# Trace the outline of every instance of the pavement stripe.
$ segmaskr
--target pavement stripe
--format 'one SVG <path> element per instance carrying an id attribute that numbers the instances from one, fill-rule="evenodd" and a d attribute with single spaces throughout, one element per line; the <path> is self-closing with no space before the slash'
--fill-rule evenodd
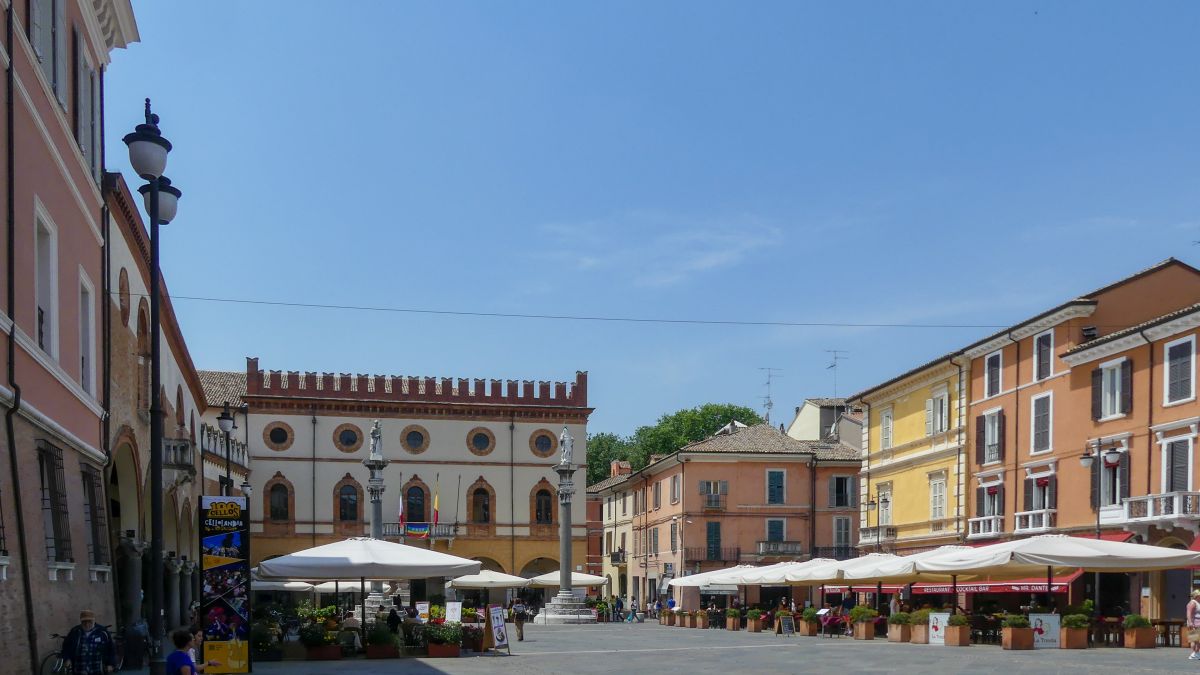
<path id="1" fill-rule="evenodd" d="M 607 653 L 628 653 L 649 652 L 653 653 L 662 652 L 684 651 L 691 652 L 699 651 L 730 650 L 763 649 L 783 647 L 799 647 L 800 643 L 792 644 L 770 644 L 703 647 L 691 647 L 628 649 L 614 649 L 579 651 L 532 652 L 521 654 L 521 656 L 561 655 Z"/>

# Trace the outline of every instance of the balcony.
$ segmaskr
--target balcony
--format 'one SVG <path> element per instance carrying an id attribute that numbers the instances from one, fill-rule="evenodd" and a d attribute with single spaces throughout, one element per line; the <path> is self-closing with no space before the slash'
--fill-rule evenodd
<path id="1" fill-rule="evenodd" d="M 972 518 L 968 519 L 968 539 L 975 539 L 992 538 L 1000 536 L 1003 532 L 1003 527 L 1004 517 L 1001 515 L 993 515 Z"/>
<path id="2" fill-rule="evenodd" d="M 793 556 L 797 557 L 804 554 L 803 543 L 794 541 L 757 541 L 757 554 L 760 556 Z"/>
<path id="3" fill-rule="evenodd" d="M 400 523 L 383 523 L 383 536 L 386 537 L 422 540 L 420 539 L 450 540 L 454 539 L 458 532 L 458 524 L 437 524 L 418 522 L 408 522 L 402 527 Z"/>
<path id="4" fill-rule="evenodd" d="M 1200 532 L 1200 492 L 1191 491 L 1187 492 L 1180 491 L 1124 499 L 1123 513 L 1127 528 L 1131 525 L 1155 525 L 1169 529 L 1177 526 L 1194 532 Z"/>
<path id="5" fill-rule="evenodd" d="M 849 545 L 842 545 L 844 546 L 818 547 L 813 549 L 813 558 L 826 558 L 838 560 L 843 560 L 858 557 L 858 552 L 856 548 Z"/>
<path id="6" fill-rule="evenodd" d="M 227 459 L 224 433 L 217 427 L 202 423 L 197 435 L 202 454 L 219 464 L 223 464 Z M 231 463 L 243 469 L 248 467 L 246 444 L 231 436 L 228 451 L 228 458 Z"/>
<path id="7" fill-rule="evenodd" d="M 741 552 L 739 547 L 727 547 L 713 546 L 711 547 L 703 547 L 687 548 L 685 551 L 685 559 L 689 561 L 705 561 L 728 562 L 736 562 L 740 560 Z"/>
<path id="8" fill-rule="evenodd" d="M 193 447 L 190 441 L 186 439 L 163 439 L 163 469 L 168 479 L 176 484 L 181 484 L 193 479 L 196 473 L 194 451 Z"/>
<path id="9" fill-rule="evenodd" d="M 703 510 L 725 510 L 726 506 L 726 495 L 714 494 L 701 494 Z"/>
<path id="10" fill-rule="evenodd" d="M 862 528 L 860 531 L 860 539 L 859 546 L 865 546 L 878 545 L 887 542 L 894 541 L 897 537 L 897 529 L 893 526 L 881 526 L 877 527 Z"/>
<path id="11" fill-rule="evenodd" d="M 1030 511 L 1014 513 L 1015 521 L 1014 533 L 1021 534 L 1043 533 L 1048 532 L 1056 528 L 1056 509 L 1043 509 Z"/>
<path id="12" fill-rule="evenodd" d="M 627 565 L 627 553 L 623 550 L 611 551 L 609 555 L 611 565 L 618 566 L 622 566 Z"/>

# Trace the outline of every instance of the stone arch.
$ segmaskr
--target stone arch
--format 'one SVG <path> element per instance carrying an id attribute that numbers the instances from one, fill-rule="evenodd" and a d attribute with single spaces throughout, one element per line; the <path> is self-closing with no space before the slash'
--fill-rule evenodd
<path id="1" fill-rule="evenodd" d="M 264 534 L 290 534 L 294 531 L 296 516 L 295 504 L 296 496 L 294 485 L 278 471 L 264 484 L 261 497 L 262 501 L 262 519 Z M 284 520 L 272 518 L 271 500 L 272 492 L 277 485 L 286 488 L 287 502 L 287 518 Z"/>
<path id="2" fill-rule="evenodd" d="M 363 535 L 364 511 L 364 496 L 362 486 L 350 473 L 346 473 L 344 477 L 334 486 L 332 494 L 332 520 L 336 531 L 340 534 L 352 534 L 358 536 Z M 342 493 L 344 488 L 353 488 L 352 494 L 347 490 L 348 495 L 353 495 L 354 502 L 352 506 L 354 520 L 343 520 L 341 507 L 342 501 Z"/>
<path id="3" fill-rule="evenodd" d="M 177 384 L 177 388 L 175 398 L 175 419 L 177 428 L 181 430 L 185 428 L 185 417 L 183 391 L 181 384 Z"/>
<path id="4" fill-rule="evenodd" d="M 556 559 L 538 556 L 534 556 L 524 561 L 520 566 L 520 571 L 519 576 L 526 578 L 530 578 L 558 570 L 559 568 L 559 563 Z"/>
<path id="5" fill-rule="evenodd" d="M 195 425 L 195 410 L 190 411 L 189 434 L 189 439 L 193 446 L 196 444 Z"/>
<path id="6" fill-rule="evenodd" d="M 533 536 L 546 536 L 554 534 L 554 528 L 559 519 L 557 496 L 557 490 L 544 476 L 538 483 L 534 485 L 529 494 L 529 522 Z M 543 503 L 548 496 L 549 503 L 538 505 L 539 495 L 543 495 Z M 548 507 L 549 522 L 545 522 L 546 513 L 544 511 Z M 544 516 L 540 521 L 538 515 Z"/>
<path id="7" fill-rule="evenodd" d="M 150 406 L 150 346 L 149 323 L 149 309 L 145 296 L 139 302 L 137 317 L 136 339 L 138 360 L 137 399 L 137 405 L 140 410 L 148 410 Z"/>
<path id="8" fill-rule="evenodd" d="M 179 524 L 180 526 L 180 537 L 178 553 L 182 556 L 186 556 L 189 560 L 197 560 L 196 555 L 196 536 L 194 526 L 194 520 L 190 498 L 185 497 L 183 502 L 182 513 Z"/>
<path id="9" fill-rule="evenodd" d="M 418 475 L 414 474 L 404 485 L 401 492 L 405 505 L 405 522 L 426 522 L 432 520 L 432 510 L 431 493 L 428 485 L 423 482 Z M 409 498 L 410 492 L 414 488 L 421 491 L 422 514 L 415 514 L 410 507 L 411 502 Z"/>
<path id="10" fill-rule="evenodd" d="M 141 537 L 142 511 L 141 507 L 142 487 L 139 477 L 141 474 L 136 436 L 128 425 L 122 425 L 116 433 L 113 444 L 114 450 L 108 469 L 108 485 L 107 489 L 109 525 L 119 536 L 128 536 L 131 530 L 135 539 Z"/>
<path id="11" fill-rule="evenodd" d="M 486 570 L 504 573 L 509 573 L 501 563 L 492 558 L 484 556 L 476 556 L 471 559 L 481 562 L 481 570 Z"/>
<path id="12" fill-rule="evenodd" d="M 163 537 L 164 559 L 174 550 L 176 556 L 180 555 L 180 540 L 179 506 L 175 493 L 164 495 L 163 522 Z"/>
<path id="13" fill-rule="evenodd" d="M 494 488 L 481 476 L 466 490 L 468 531 L 473 536 L 491 536 L 496 520 L 496 497 Z"/>

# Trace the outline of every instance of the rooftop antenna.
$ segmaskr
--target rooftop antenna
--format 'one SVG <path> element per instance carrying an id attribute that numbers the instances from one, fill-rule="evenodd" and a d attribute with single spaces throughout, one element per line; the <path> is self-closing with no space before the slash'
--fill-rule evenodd
<path id="1" fill-rule="evenodd" d="M 824 352 L 832 354 L 832 362 L 826 369 L 833 369 L 833 398 L 838 398 L 837 385 L 837 373 L 839 365 L 839 361 L 848 359 L 848 357 L 842 355 L 849 353 L 845 350 L 832 349 L 828 349 Z"/>
<path id="2" fill-rule="evenodd" d="M 761 398 L 764 400 L 765 418 L 766 423 L 770 423 L 770 413 L 773 407 L 773 402 L 771 392 L 772 379 L 782 377 L 776 373 L 782 372 L 782 369 L 773 367 L 760 367 L 759 371 L 766 371 L 767 377 L 765 384 L 766 388 L 766 396 Z"/>

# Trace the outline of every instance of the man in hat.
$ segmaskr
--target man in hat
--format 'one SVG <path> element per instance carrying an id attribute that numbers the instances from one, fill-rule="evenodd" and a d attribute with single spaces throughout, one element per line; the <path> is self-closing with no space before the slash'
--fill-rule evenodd
<path id="1" fill-rule="evenodd" d="M 115 666 L 115 648 L 111 637 L 105 628 L 96 624 L 95 615 L 91 610 L 82 610 L 80 614 L 80 623 L 68 633 L 63 646 L 64 659 L 75 675 L 104 675 L 113 671 Z"/>

